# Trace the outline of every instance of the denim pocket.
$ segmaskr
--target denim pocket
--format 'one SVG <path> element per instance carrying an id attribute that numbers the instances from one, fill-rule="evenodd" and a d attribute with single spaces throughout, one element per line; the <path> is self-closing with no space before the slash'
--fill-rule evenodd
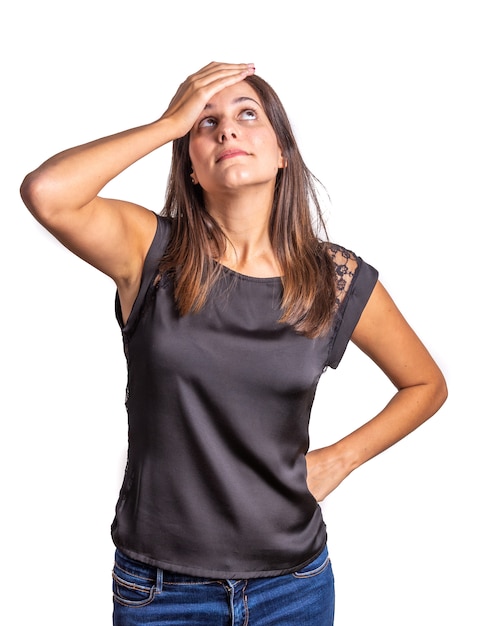
<path id="1" fill-rule="evenodd" d="M 134 607 L 139 607 L 146 606 L 154 600 L 156 590 L 153 581 L 145 580 L 119 569 L 115 567 L 112 574 L 113 582 L 113 595 L 114 601 L 125 606 Z"/>
<path id="2" fill-rule="evenodd" d="M 322 573 L 330 564 L 330 558 L 328 554 L 326 547 L 320 555 L 305 567 L 293 573 L 293 576 L 297 578 L 311 578 L 316 576 Z"/>

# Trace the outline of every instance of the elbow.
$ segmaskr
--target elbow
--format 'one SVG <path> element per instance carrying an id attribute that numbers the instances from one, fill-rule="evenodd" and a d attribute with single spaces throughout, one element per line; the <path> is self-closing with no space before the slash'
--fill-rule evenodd
<path id="1" fill-rule="evenodd" d="M 25 205 L 37 220 L 44 225 L 48 225 L 55 211 L 53 199 L 53 191 L 54 185 L 47 176 L 41 173 L 36 169 L 25 177 L 20 188 L 20 195 Z"/>
<path id="2" fill-rule="evenodd" d="M 25 176 L 20 187 L 20 194 L 23 201 L 29 210 L 33 203 L 34 189 L 34 173 L 32 172 Z"/>
<path id="3" fill-rule="evenodd" d="M 448 389 L 446 381 L 444 377 L 442 375 L 441 380 L 437 394 L 439 398 L 440 407 L 444 404 L 448 397 Z"/>
<path id="4" fill-rule="evenodd" d="M 446 380 L 441 371 L 438 371 L 433 384 L 433 402 L 434 408 L 433 413 L 437 412 L 443 405 L 446 401 L 448 397 L 448 389 Z"/>

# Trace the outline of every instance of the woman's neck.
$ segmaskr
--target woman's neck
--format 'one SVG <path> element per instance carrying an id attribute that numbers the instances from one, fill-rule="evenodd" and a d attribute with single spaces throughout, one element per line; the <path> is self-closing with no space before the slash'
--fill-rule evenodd
<path id="1" fill-rule="evenodd" d="M 206 198 L 206 206 L 208 211 L 218 224 L 227 238 L 228 243 L 222 257 L 217 260 L 229 268 L 246 275 L 261 277 L 280 276 L 281 270 L 269 238 L 269 223 L 272 207 L 272 198 L 264 197 L 256 192 L 252 193 Z"/>

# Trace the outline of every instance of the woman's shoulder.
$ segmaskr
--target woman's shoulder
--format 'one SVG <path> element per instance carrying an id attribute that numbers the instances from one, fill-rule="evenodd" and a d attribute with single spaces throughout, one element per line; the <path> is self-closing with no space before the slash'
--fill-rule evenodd
<path id="1" fill-rule="evenodd" d="M 353 290 L 356 283 L 358 286 L 358 290 L 369 293 L 371 292 L 378 278 L 378 271 L 371 265 L 363 260 L 363 258 L 350 249 L 334 242 L 324 242 L 324 248 L 327 252 L 334 266 L 336 297 L 339 306 Z"/>
<path id="2" fill-rule="evenodd" d="M 161 213 L 156 213 L 157 225 L 156 233 L 152 243 L 152 247 L 151 249 L 158 253 L 159 251 L 163 255 L 165 251 L 170 238 L 170 235 L 172 227 L 172 219 L 170 216 L 166 216 Z"/>
<path id="3" fill-rule="evenodd" d="M 335 242 L 324 242 L 323 245 L 334 265 L 337 273 L 343 275 L 348 274 L 353 276 L 356 272 L 361 262 L 360 257 L 353 251 Z"/>

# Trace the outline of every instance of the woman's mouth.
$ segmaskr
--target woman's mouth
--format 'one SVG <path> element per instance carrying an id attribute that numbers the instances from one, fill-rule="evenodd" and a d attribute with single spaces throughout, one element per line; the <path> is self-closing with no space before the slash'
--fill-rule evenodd
<path id="1" fill-rule="evenodd" d="M 218 155 L 216 159 L 216 163 L 220 162 L 220 161 L 239 156 L 248 156 L 248 153 L 240 149 L 229 149 L 222 152 Z"/>

